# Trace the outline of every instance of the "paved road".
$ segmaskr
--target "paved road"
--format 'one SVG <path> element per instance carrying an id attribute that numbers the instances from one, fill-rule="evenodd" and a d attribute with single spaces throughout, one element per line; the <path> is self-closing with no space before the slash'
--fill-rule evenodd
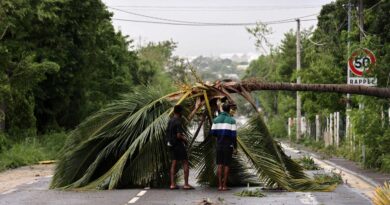
<path id="1" fill-rule="evenodd" d="M 194 190 L 189 191 L 183 190 L 149 189 L 150 190 L 133 189 L 106 191 L 96 191 L 82 192 L 47 190 L 50 178 L 42 178 L 33 184 L 19 186 L 16 190 L 12 190 L 7 193 L 0 194 L 0 205 L 83 205 L 88 204 L 111 205 L 140 204 L 149 204 L 153 205 L 168 204 L 195 204 L 203 204 L 202 201 L 207 200 L 215 204 L 237 204 L 253 205 L 257 204 L 288 205 L 314 205 L 329 204 L 362 205 L 371 204 L 368 199 L 345 185 L 341 185 L 333 192 L 318 192 L 314 193 L 290 192 L 265 192 L 266 197 L 259 198 L 234 196 L 234 193 L 238 192 L 244 188 L 235 188 L 226 192 L 219 192 L 214 189 L 205 187 L 198 187 Z"/>
<path id="2" fill-rule="evenodd" d="M 218 192 L 215 188 L 201 187 L 196 187 L 196 190 L 187 191 L 183 190 L 151 189 L 129 189 L 123 190 L 101 191 L 76 192 L 72 191 L 47 190 L 51 177 L 42 177 L 37 181 L 20 186 L 2 193 L 0 193 L 0 205 L 83 205 L 87 204 L 112 205 L 117 205 L 134 204 L 145 205 L 149 204 L 153 205 L 172 204 L 192 204 L 190 205 L 205 204 L 201 201 L 208 201 L 212 204 L 232 204 L 236 205 L 240 204 L 251 205 L 259 204 L 286 205 L 331 205 L 335 204 L 340 205 L 366 205 L 371 204 L 368 198 L 362 194 L 360 190 L 357 190 L 346 185 L 339 185 L 337 189 L 333 192 L 265 192 L 266 196 L 261 198 L 247 197 L 240 197 L 233 195 L 245 188 L 235 188 L 226 192 Z M 293 152 L 290 149 L 285 151 L 293 157 L 299 157 L 301 153 Z"/>

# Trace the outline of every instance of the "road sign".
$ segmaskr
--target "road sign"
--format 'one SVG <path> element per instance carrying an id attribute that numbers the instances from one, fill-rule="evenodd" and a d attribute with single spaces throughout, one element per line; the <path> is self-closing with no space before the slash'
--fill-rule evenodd
<path id="1" fill-rule="evenodd" d="M 377 84 L 377 78 L 371 77 L 367 77 L 366 74 L 370 73 L 371 69 L 372 69 L 376 62 L 376 58 L 374 54 L 369 49 L 363 48 L 361 48 L 354 51 L 348 60 L 348 67 L 351 72 L 353 75 L 352 76 L 348 75 L 348 84 L 355 85 L 376 86 Z"/>
<path id="2" fill-rule="evenodd" d="M 348 84 L 352 85 L 356 85 L 373 86 L 377 86 L 377 78 L 373 78 L 359 77 L 350 77 L 348 80 Z"/>
<path id="3" fill-rule="evenodd" d="M 375 66 L 376 60 L 375 55 L 369 50 L 365 48 L 361 48 L 363 49 L 359 49 L 352 53 L 352 54 L 348 61 L 348 66 L 352 73 L 357 76 L 362 76 L 367 73 L 369 73 L 371 67 L 372 68 L 374 64 Z"/>

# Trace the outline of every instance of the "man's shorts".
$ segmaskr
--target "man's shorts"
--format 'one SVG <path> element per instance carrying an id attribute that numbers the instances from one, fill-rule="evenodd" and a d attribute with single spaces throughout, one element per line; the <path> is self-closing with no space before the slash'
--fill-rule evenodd
<path id="1" fill-rule="evenodd" d="M 233 148 L 232 146 L 217 146 L 216 161 L 217 165 L 222 165 L 229 166 L 232 160 Z"/>
<path id="2" fill-rule="evenodd" d="M 188 160 L 187 152 L 185 147 L 183 143 L 179 142 L 174 145 L 175 146 L 170 147 L 171 160 L 176 160 L 180 161 L 184 160 Z"/>

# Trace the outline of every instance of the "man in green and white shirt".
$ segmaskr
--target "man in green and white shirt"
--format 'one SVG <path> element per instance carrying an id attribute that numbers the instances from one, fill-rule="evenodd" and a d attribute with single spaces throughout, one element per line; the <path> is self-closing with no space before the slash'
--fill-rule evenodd
<path id="1" fill-rule="evenodd" d="M 213 124 L 210 133 L 210 135 L 217 138 L 217 143 L 216 152 L 217 150 L 216 159 L 217 165 L 218 167 L 217 171 L 218 181 L 218 191 L 224 191 L 229 190 L 227 186 L 227 181 L 229 173 L 229 168 L 232 158 L 232 154 L 236 151 L 237 145 L 237 132 L 236 121 L 232 118 L 230 114 L 231 106 L 229 103 L 224 103 L 222 106 L 223 113 L 222 111 L 213 121 Z M 222 174 L 224 175 L 222 179 Z"/>

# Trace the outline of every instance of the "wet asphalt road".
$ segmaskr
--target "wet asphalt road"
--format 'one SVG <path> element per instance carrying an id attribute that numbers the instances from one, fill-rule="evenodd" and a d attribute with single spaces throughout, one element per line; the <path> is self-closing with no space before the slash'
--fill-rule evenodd
<path id="1" fill-rule="evenodd" d="M 48 186 L 50 182 L 51 178 L 43 177 L 33 183 L 19 186 L 6 192 L 0 193 L 0 205 L 84 205 L 88 204 L 107 205 L 123 205 L 127 204 L 152 205 L 169 204 L 173 205 L 188 204 L 194 205 L 203 204 L 202 201 L 207 201 L 213 204 L 234 204 L 253 205 L 257 204 L 288 205 L 358 205 L 366 205 L 371 204 L 370 200 L 365 196 L 356 190 L 345 185 L 339 185 L 337 189 L 333 192 L 263 192 L 266 196 L 261 198 L 249 197 L 240 197 L 233 195 L 246 187 L 237 188 L 224 192 L 218 192 L 215 188 L 201 187 L 196 187 L 196 190 L 179 190 L 157 189 L 129 189 L 123 190 L 101 191 L 76 192 L 72 191 L 48 190 Z M 290 153 L 295 157 L 300 153 Z"/>

